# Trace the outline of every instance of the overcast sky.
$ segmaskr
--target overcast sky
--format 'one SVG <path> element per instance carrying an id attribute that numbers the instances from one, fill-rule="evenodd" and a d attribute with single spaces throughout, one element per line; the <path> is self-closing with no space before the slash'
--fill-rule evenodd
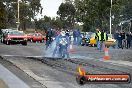
<path id="1" fill-rule="evenodd" d="M 53 17 L 57 16 L 56 12 L 58 11 L 58 8 L 62 2 L 62 0 L 41 0 L 42 8 L 43 6 L 43 11 L 42 15 L 46 15 L 52 17 Z M 37 17 L 42 17 L 40 15 Z"/>

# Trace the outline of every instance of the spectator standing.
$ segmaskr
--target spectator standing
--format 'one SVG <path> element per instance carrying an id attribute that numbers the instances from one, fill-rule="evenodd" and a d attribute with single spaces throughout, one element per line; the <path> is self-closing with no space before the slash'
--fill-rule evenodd
<path id="1" fill-rule="evenodd" d="M 131 41 L 130 47 L 132 48 L 132 33 L 130 31 Z"/>
<path id="2" fill-rule="evenodd" d="M 53 33 L 51 28 L 49 28 L 46 33 L 46 50 L 48 48 L 52 41 L 52 39 Z"/>
<path id="3" fill-rule="evenodd" d="M 123 50 L 122 41 L 122 36 L 121 38 L 122 33 L 120 32 L 118 36 L 118 48 L 122 48 Z"/>
<path id="4" fill-rule="evenodd" d="M 95 38 L 96 40 L 97 50 L 99 50 L 99 41 L 101 40 L 99 40 L 101 36 L 100 37 L 101 33 L 100 31 L 97 27 L 96 32 Z"/>
<path id="5" fill-rule="evenodd" d="M 127 33 L 126 35 L 127 39 L 126 37 L 127 45 L 127 49 L 131 47 L 131 45 L 132 35 L 129 33 Z"/>
<path id="6" fill-rule="evenodd" d="M 119 48 L 118 45 L 118 41 L 119 31 L 116 31 L 114 34 L 114 38 L 116 41 L 116 47 L 114 48 Z"/>
<path id="7" fill-rule="evenodd" d="M 124 31 L 121 32 L 122 44 L 122 50 L 124 46 L 125 48 L 127 44 L 126 41 L 126 35 Z"/>
<path id="8" fill-rule="evenodd" d="M 102 30 L 100 36 L 101 37 L 99 41 L 99 51 L 103 51 L 103 50 L 105 47 L 105 41 L 109 40 L 108 39 L 108 36 L 106 32 L 104 31 L 106 30 Z"/>
<path id="9" fill-rule="evenodd" d="M 75 46 L 76 44 L 76 30 L 74 30 L 73 33 L 73 40 L 74 38 L 73 43 Z"/>
<path id="10" fill-rule="evenodd" d="M 81 38 L 80 40 L 81 36 L 81 33 L 79 29 L 75 30 L 73 32 L 74 43 L 75 45 L 79 45 Z"/>

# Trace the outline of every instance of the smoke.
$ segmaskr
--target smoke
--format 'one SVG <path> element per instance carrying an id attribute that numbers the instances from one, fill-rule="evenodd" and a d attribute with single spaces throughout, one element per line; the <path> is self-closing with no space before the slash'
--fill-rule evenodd
<path id="1" fill-rule="evenodd" d="M 52 57 L 54 49 L 55 49 L 56 45 L 56 40 L 54 40 L 48 47 L 48 48 L 44 50 L 44 57 Z"/>
<path id="2" fill-rule="evenodd" d="M 57 45 L 58 37 L 58 35 L 52 42 L 47 49 L 44 50 L 44 57 L 60 57 L 59 52 L 59 50 L 57 49 L 59 49 Z"/>

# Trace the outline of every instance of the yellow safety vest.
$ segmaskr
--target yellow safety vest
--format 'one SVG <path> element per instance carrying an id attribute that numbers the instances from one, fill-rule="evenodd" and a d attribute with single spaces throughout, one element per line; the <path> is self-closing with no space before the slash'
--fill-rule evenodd
<path id="1" fill-rule="evenodd" d="M 106 33 L 104 33 L 104 41 L 106 41 Z"/>
<path id="2" fill-rule="evenodd" d="M 97 33 L 98 37 L 99 42 L 101 39 L 101 33 L 100 31 Z"/>

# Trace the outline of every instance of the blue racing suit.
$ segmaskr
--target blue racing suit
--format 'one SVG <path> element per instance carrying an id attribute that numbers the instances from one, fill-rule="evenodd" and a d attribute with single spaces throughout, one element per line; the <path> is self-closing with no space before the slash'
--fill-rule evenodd
<path id="1" fill-rule="evenodd" d="M 59 49 L 60 57 L 64 58 L 66 55 L 68 59 L 69 57 L 68 47 L 70 42 L 68 36 L 61 36 L 60 34 L 59 38 L 59 42 L 58 40 L 59 45 Z"/>

